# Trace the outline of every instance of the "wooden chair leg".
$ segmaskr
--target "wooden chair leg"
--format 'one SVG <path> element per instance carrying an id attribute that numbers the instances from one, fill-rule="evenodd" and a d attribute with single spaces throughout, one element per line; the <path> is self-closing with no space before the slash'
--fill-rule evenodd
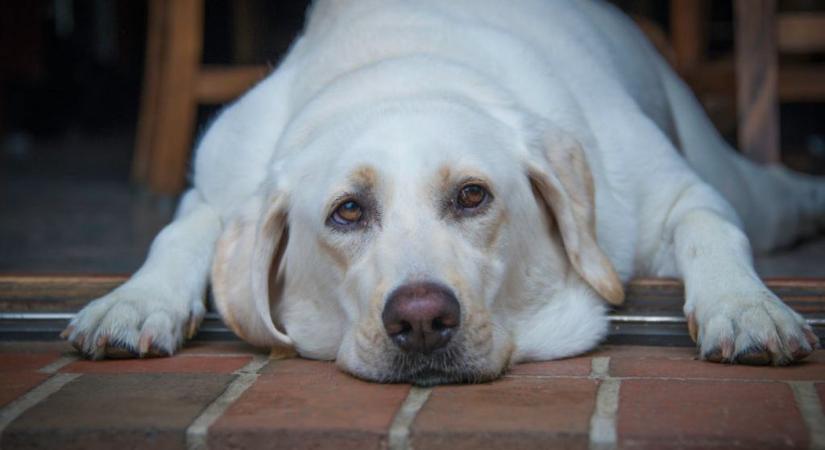
<path id="1" fill-rule="evenodd" d="M 705 15 L 707 6 L 705 0 L 670 0 L 670 31 L 673 49 L 676 59 L 676 67 L 682 74 L 689 73 L 701 63 L 704 57 L 706 42 L 706 35 L 705 30 L 706 24 Z"/>
<path id="2" fill-rule="evenodd" d="M 162 62 L 162 46 L 165 41 L 164 30 L 166 0 L 150 0 L 148 7 L 147 37 L 143 83 L 141 95 L 140 109 L 137 126 L 135 148 L 132 165 L 132 179 L 138 183 L 145 183 L 148 179 L 149 166 L 152 156 L 152 147 L 158 111 L 159 88 Z"/>
<path id="3" fill-rule="evenodd" d="M 203 25 L 203 0 L 162 1 L 166 6 L 164 33 L 165 38 L 159 80 L 158 98 L 151 142 L 151 156 L 148 171 L 149 186 L 152 191 L 160 193 L 173 194 L 179 193 L 185 186 L 185 176 L 196 116 L 197 106 L 194 90 L 202 53 Z"/>
<path id="4" fill-rule="evenodd" d="M 745 155 L 756 161 L 764 163 L 776 163 L 780 162 L 779 133 L 779 110 L 776 19 L 776 0 L 735 0 L 735 27 L 738 133 L 739 146 Z"/>

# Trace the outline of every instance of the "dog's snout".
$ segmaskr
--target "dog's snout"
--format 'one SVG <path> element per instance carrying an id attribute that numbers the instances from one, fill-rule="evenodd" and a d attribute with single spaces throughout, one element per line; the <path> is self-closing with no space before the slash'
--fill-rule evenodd
<path id="1" fill-rule="evenodd" d="M 447 288 L 438 284 L 425 282 L 406 284 L 393 291 L 389 296 L 382 314 L 385 330 L 394 343 L 403 350 L 418 353 L 428 353 L 444 347 L 450 340 L 460 324 L 461 313 L 459 304 L 454 294 Z"/>

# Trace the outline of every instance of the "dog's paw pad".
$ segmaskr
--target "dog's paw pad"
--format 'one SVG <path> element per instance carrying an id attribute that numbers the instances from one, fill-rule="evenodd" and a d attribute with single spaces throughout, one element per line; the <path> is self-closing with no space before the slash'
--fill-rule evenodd
<path id="1" fill-rule="evenodd" d="M 105 357 L 109 359 L 124 359 L 133 358 L 138 355 L 131 349 L 118 346 L 109 345 L 105 349 Z"/>
<path id="2" fill-rule="evenodd" d="M 718 362 L 723 363 L 732 361 L 735 346 L 731 339 L 721 339 L 719 345 L 712 347 L 701 355 L 701 359 L 713 362 Z"/>
<path id="3" fill-rule="evenodd" d="M 806 341 L 812 349 L 820 348 L 820 340 L 808 325 L 806 325 L 803 330 L 805 337 Z"/>
<path id="4" fill-rule="evenodd" d="M 718 347 L 715 347 L 710 350 L 706 352 L 702 355 L 702 359 L 713 362 L 723 362 L 722 350 Z"/>
<path id="5" fill-rule="evenodd" d="M 760 347 L 750 347 L 736 355 L 735 360 L 738 363 L 748 365 L 769 365 L 772 361 L 771 353 L 766 348 Z"/>

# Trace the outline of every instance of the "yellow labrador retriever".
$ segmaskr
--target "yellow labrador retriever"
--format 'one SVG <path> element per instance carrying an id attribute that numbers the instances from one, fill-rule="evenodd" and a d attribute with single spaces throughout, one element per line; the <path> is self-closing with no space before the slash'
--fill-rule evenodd
<path id="1" fill-rule="evenodd" d="M 403 0 L 319 0 L 310 10 L 306 29 L 275 72 L 219 115 L 196 148 L 194 186 L 184 197 L 174 221 L 159 234 L 144 265 L 126 284 L 82 310 L 63 334 L 89 357 L 100 358 L 111 352 L 172 354 L 196 330 L 204 313 L 204 294 L 210 282 L 223 319 L 239 336 L 258 346 L 294 348 L 303 357 L 336 361 L 342 369 L 367 380 L 428 384 L 493 380 L 514 363 L 566 357 L 592 349 L 607 333 L 606 304 L 622 304 L 624 282 L 635 276 L 681 276 L 687 285 L 685 312 L 702 358 L 719 362 L 783 365 L 805 357 L 819 343 L 807 324 L 764 286 L 752 268 L 751 245 L 766 251 L 815 231 L 825 217 L 825 183 L 775 167 L 760 168 L 739 157 L 719 136 L 692 95 L 628 18 L 606 3 L 593 1 Z"/>

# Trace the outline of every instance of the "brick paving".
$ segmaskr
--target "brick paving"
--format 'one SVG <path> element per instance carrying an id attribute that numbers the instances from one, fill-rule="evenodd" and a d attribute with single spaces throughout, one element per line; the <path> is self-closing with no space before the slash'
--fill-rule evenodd
<path id="1" fill-rule="evenodd" d="M 588 445 L 589 424 L 595 405 L 598 380 L 585 378 L 557 378 L 552 380 L 535 377 L 512 376 L 493 383 L 465 386 L 447 386 L 435 388 L 414 421 L 411 432 L 411 442 L 414 447 L 438 449 L 489 448 L 526 449 L 539 447 L 587 449 Z"/>
<path id="2" fill-rule="evenodd" d="M 219 448 L 259 448 L 263 442 L 278 448 L 349 449 L 382 448 L 386 446 L 389 428 L 395 415 L 407 396 L 410 387 L 405 385 L 380 385 L 363 382 L 341 372 L 334 365 L 324 362 L 290 359 L 270 364 L 262 369 L 257 381 L 217 420 L 209 431 L 208 442 Z"/>
<path id="3" fill-rule="evenodd" d="M 774 448 L 808 448 L 809 442 L 807 429 L 795 401 L 792 389 L 786 383 L 766 382 L 738 383 L 700 380 L 650 380 L 626 380 L 622 382 L 618 418 L 618 437 L 623 447 L 658 449 L 713 448 L 741 448 L 745 449 Z"/>
<path id="4" fill-rule="evenodd" d="M 497 382 L 465 386 L 441 386 L 429 389 L 367 383 L 339 372 L 333 364 L 296 359 L 274 359 L 239 342 L 194 342 L 173 358 L 110 361 L 99 363 L 80 361 L 65 343 L 1 342 L 0 351 L 0 448 L 31 448 L 331 448 L 340 449 L 395 448 L 611 448 L 644 449 L 691 448 L 825 448 L 825 351 L 819 349 L 805 362 L 789 368 L 724 366 L 695 360 L 692 348 L 623 346 L 603 347 L 582 357 L 559 361 L 519 365 Z"/>

